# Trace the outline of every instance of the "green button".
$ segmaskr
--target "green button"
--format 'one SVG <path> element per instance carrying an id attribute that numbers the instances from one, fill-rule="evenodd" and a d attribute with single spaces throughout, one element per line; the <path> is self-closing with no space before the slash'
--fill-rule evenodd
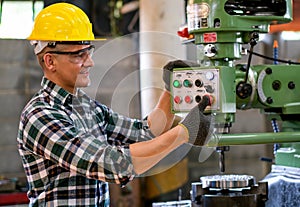
<path id="1" fill-rule="evenodd" d="M 192 87 L 192 82 L 190 80 L 186 79 L 185 79 L 183 83 L 184 86 L 187 87 Z"/>
<path id="2" fill-rule="evenodd" d="M 173 82 L 173 86 L 176 88 L 180 88 L 181 86 L 181 84 L 179 80 L 174 80 Z"/>

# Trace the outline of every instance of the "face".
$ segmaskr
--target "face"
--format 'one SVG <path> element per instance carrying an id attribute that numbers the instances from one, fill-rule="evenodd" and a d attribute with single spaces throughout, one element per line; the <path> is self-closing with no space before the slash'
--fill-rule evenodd
<path id="1" fill-rule="evenodd" d="M 94 47 L 91 45 L 57 45 L 55 48 L 45 52 L 43 58 L 46 66 L 48 61 L 49 65 L 45 70 L 45 76 L 68 91 L 73 93 L 77 90 L 75 89 L 89 86 L 91 81 L 89 76 L 90 68 L 95 65 L 91 58 Z"/>

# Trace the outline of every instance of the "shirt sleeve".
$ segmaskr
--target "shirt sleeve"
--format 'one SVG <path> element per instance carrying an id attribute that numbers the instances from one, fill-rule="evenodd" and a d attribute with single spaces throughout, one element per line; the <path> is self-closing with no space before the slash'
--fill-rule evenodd
<path id="1" fill-rule="evenodd" d="M 41 157 L 41 159 L 46 159 L 74 173 L 80 174 L 92 179 L 123 184 L 132 179 L 135 175 L 129 149 L 126 147 L 122 147 L 111 145 L 104 139 L 100 139 L 85 131 L 79 130 L 74 126 L 74 124 L 67 114 L 62 113 L 61 110 L 45 106 L 40 106 L 23 116 L 23 126 L 24 130 L 23 145 L 26 149 Z"/>
<path id="2" fill-rule="evenodd" d="M 115 145 L 126 145 L 138 142 L 150 140 L 155 137 L 149 128 L 147 120 L 143 120 L 133 119 L 126 117 L 115 112 L 107 107 L 103 105 L 98 105 L 98 110 L 101 109 L 97 113 L 98 117 L 105 116 L 101 118 L 103 120 L 105 132 L 106 132 L 109 143 Z"/>

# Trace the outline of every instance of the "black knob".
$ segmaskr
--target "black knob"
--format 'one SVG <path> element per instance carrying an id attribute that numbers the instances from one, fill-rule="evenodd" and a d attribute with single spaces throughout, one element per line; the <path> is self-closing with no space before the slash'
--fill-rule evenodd
<path id="1" fill-rule="evenodd" d="M 273 99 L 270 97 L 268 97 L 266 101 L 267 101 L 268 104 L 272 104 L 273 103 Z"/>
<path id="2" fill-rule="evenodd" d="M 217 53 L 217 51 L 215 47 L 213 47 L 209 50 L 211 50 L 211 53 Z"/>
<path id="3" fill-rule="evenodd" d="M 206 92 L 211 93 L 215 92 L 214 91 L 214 89 L 211 85 L 207 85 L 203 87 L 206 89 Z"/>
<path id="4" fill-rule="evenodd" d="M 202 96 L 198 95 L 195 97 L 195 100 L 198 104 L 200 102 L 202 98 L 200 97 Z"/>
<path id="5" fill-rule="evenodd" d="M 292 81 L 291 80 L 288 84 L 288 88 L 290 89 L 294 89 L 295 87 L 295 83 Z"/>
<path id="6" fill-rule="evenodd" d="M 195 85 L 198 87 L 202 87 L 203 86 L 203 82 L 199 79 L 198 78 L 195 82 Z"/>
<path id="7" fill-rule="evenodd" d="M 240 82 L 237 86 L 236 89 L 238 97 L 241 97 L 239 98 L 244 99 L 248 97 L 252 94 L 252 86 L 249 84 L 244 82 Z"/>
<path id="8" fill-rule="evenodd" d="M 246 72 L 247 70 L 247 66 L 245 65 L 239 65 L 239 70 L 243 72 Z"/>
<path id="9" fill-rule="evenodd" d="M 279 90 L 281 87 L 281 82 L 278 80 L 274 81 L 272 84 L 272 88 L 275 90 Z"/>
<path id="10" fill-rule="evenodd" d="M 272 69 L 271 68 L 267 68 L 265 71 L 267 75 L 268 73 L 268 75 L 272 74 Z"/>

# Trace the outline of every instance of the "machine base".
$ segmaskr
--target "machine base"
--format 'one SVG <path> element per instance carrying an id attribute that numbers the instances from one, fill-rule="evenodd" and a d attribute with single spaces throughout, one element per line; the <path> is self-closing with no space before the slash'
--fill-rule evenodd
<path id="1" fill-rule="evenodd" d="M 300 168 L 273 165 L 271 172 L 262 180 L 268 182 L 269 189 L 269 193 L 268 200 L 266 203 L 266 207 L 300 207 Z"/>
<path id="2" fill-rule="evenodd" d="M 191 198 L 193 203 L 193 207 L 265 207 L 265 201 L 267 200 L 268 190 L 268 182 L 263 182 L 255 183 L 255 179 L 251 176 L 245 175 L 216 175 L 210 176 L 201 177 L 199 182 L 192 183 Z"/>

